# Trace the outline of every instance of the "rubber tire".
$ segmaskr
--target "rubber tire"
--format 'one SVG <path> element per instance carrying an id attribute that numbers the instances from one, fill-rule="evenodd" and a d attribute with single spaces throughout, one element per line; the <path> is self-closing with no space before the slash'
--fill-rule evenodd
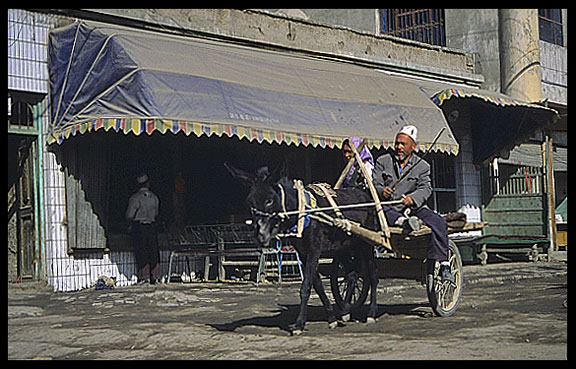
<path id="1" fill-rule="evenodd" d="M 453 287 L 450 282 L 442 282 L 438 276 L 439 268 L 439 262 L 429 263 L 427 260 L 426 273 L 426 287 L 428 298 L 435 315 L 442 317 L 448 317 L 454 314 L 460 302 L 464 280 L 461 256 L 457 247 L 454 242 L 449 240 L 449 257 L 452 273 L 455 279 Z M 442 291 L 450 293 L 450 300 L 441 301 L 440 294 Z"/>
<path id="2" fill-rule="evenodd" d="M 345 277 L 347 272 L 350 272 L 350 268 L 346 268 L 341 259 L 341 257 L 334 257 L 332 268 L 330 275 L 330 280 L 331 290 L 335 301 L 339 308 L 343 310 L 344 304 L 344 299 L 347 289 Z M 369 284 L 365 283 L 367 278 L 357 273 L 354 286 L 355 293 L 352 295 L 351 304 L 351 309 L 355 309 L 364 305 L 368 296 L 369 290 Z M 358 286 L 360 282 L 361 286 Z"/>

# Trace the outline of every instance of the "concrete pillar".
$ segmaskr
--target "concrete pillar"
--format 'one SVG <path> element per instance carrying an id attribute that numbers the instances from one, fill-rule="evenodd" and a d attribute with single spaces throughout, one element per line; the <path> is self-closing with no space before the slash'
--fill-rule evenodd
<path id="1" fill-rule="evenodd" d="M 541 74 L 539 44 L 538 20 L 537 9 L 499 9 L 500 57 L 501 87 L 501 92 L 506 94 L 513 98 L 526 102 L 536 102 L 542 100 Z"/>

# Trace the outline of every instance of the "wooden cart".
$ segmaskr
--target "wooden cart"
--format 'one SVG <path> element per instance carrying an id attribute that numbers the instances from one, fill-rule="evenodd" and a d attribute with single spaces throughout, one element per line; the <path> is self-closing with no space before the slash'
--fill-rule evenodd
<path id="1" fill-rule="evenodd" d="M 426 248 L 432 233 L 428 227 L 424 227 L 418 231 L 405 234 L 400 227 L 389 227 L 391 234 L 390 241 L 391 249 L 382 248 L 382 244 L 374 243 L 375 248 L 376 260 L 380 278 L 392 278 L 411 279 L 422 282 L 426 287 L 428 299 L 435 314 L 444 317 L 452 315 L 457 309 L 461 296 L 464 279 L 462 261 L 459 250 L 453 241 L 449 240 L 449 256 L 450 268 L 456 282 L 443 281 L 439 272 L 440 266 L 438 262 L 429 262 L 426 258 Z M 369 288 L 366 276 L 359 274 L 356 270 L 352 256 L 341 254 L 336 254 L 333 259 L 330 275 L 330 284 L 335 301 L 339 307 L 343 307 L 347 294 L 354 309 L 362 306 L 367 299 Z M 451 231 L 459 232 L 482 229 L 483 223 L 475 224 L 468 223 L 463 227 Z M 370 241 L 372 240 L 366 236 L 366 229 L 360 233 L 352 232 Z"/>
<path id="2" fill-rule="evenodd" d="M 341 210 L 347 206 L 338 206 L 333 199 L 327 197 L 338 217 L 331 217 L 321 212 L 308 214 L 323 222 L 336 226 L 364 239 L 374 245 L 380 277 L 393 278 L 405 278 L 418 280 L 425 284 L 429 301 L 434 312 L 439 316 L 451 316 L 457 308 L 460 300 L 464 280 L 461 256 L 457 247 L 453 241 L 449 241 L 449 260 L 454 282 L 444 281 L 439 273 L 440 267 L 439 263 L 426 261 L 426 253 L 427 245 L 431 236 L 431 231 L 425 224 L 419 230 L 406 234 L 400 227 L 389 227 L 385 218 L 381 202 L 372 182 L 371 177 L 366 170 L 359 154 L 365 142 L 357 149 L 350 145 L 355 157 L 348 162 L 334 188 L 339 188 L 351 167 L 357 162 L 366 180 L 374 202 L 369 205 L 375 206 L 380 226 L 380 231 L 369 230 L 352 221 L 342 218 Z M 369 289 L 366 276 L 360 274 L 355 264 L 354 255 L 341 253 L 334 256 L 330 275 L 331 289 L 336 302 L 342 308 L 347 298 L 354 308 L 362 306 L 366 300 Z M 449 232 L 462 232 L 481 229 L 484 225 L 483 223 L 474 224 L 463 221 L 458 227 L 449 228 Z"/>

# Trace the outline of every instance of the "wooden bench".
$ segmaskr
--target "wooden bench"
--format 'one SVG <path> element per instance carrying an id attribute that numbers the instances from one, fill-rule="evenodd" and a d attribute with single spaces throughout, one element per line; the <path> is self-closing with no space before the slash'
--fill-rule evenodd
<path id="1" fill-rule="evenodd" d="M 489 254 L 524 254 L 531 260 L 535 262 L 539 260 L 540 256 L 547 253 L 550 243 L 547 237 L 543 236 L 514 236 L 492 235 L 486 235 L 478 237 L 462 238 L 455 241 L 459 247 L 464 247 L 469 246 L 473 247 L 477 258 L 483 266 L 487 264 Z"/>
<path id="2" fill-rule="evenodd" d="M 172 277 L 173 263 L 176 258 L 185 257 L 189 266 L 189 259 L 204 258 L 204 280 L 209 280 L 211 266 L 217 265 L 217 280 L 222 281 L 226 280 L 225 266 L 240 266 L 257 267 L 256 283 L 259 283 L 264 272 L 268 258 L 272 256 L 276 263 L 279 282 L 282 277 L 282 265 L 293 264 L 297 265 L 302 276 L 300 259 L 296 251 L 283 249 L 279 246 L 275 248 L 259 248 L 252 238 L 253 230 L 247 225 L 240 223 L 193 226 L 186 226 L 180 234 L 172 238 L 171 243 L 173 249 L 170 254 L 168 272 L 168 283 Z M 283 257 L 288 254 L 296 255 L 296 261 L 283 261 Z"/>

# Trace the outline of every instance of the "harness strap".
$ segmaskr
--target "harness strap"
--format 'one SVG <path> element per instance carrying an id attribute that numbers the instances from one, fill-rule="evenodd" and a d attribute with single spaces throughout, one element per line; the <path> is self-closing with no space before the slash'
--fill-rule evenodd
<path id="1" fill-rule="evenodd" d="M 282 209 L 283 213 L 285 213 L 287 212 L 285 202 L 285 192 L 282 185 L 280 184 L 278 184 L 280 190 L 281 200 Z"/>
<path id="2" fill-rule="evenodd" d="M 293 184 L 293 188 L 297 190 L 298 217 L 296 225 L 291 228 L 285 233 L 276 235 L 278 238 L 285 237 L 294 237 L 301 238 L 304 230 L 310 223 L 310 218 L 306 212 L 306 208 L 313 208 L 317 207 L 316 199 L 313 194 L 305 189 L 302 181 L 294 178 Z M 284 188 L 279 184 L 281 191 L 282 208 L 284 213 L 286 213 L 285 198 Z"/>
<path id="3" fill-rule="evenodd" d="M 297 223 L 297 238 L 301 238 L 304 227 L 306 214 L 304 212 L 306 201 L 304 193 L 304 188 L 303 184 L 301 180 L 294 180 L 293 188 L 297 190 L 298 194 L 298 209 L 299 211 Z"/>

